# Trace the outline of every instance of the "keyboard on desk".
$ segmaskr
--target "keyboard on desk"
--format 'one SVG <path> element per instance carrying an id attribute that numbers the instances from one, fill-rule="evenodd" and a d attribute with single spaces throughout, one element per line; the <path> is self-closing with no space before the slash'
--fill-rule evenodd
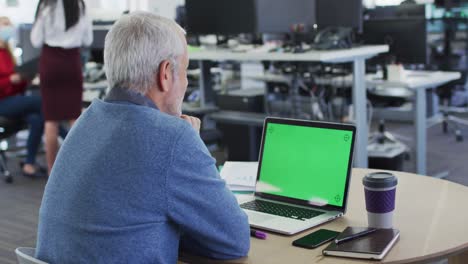
<path id="1" fill-rule="evenodd" d="M 240 207 L 244 209 L 275 215 L 291 218 L 304 221 L 305 220 L 310 219 L 319 215 L 324 214 L 324 212 L 317 211 L 310 209 L 301 208 L 293 206 L 282 204 L 270 202 L 262 200 L 254 200 L 249 202 L 241 204 Z"/>

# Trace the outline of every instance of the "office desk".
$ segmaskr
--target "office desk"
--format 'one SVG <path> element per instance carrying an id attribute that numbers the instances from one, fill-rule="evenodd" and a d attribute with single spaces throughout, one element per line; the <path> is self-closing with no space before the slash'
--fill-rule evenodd
<path id="1" fill-rule="evenodd" d="M 408 74 L 406 80 L 401 82 L 391 82 L 379 80 L 372 80 L 372 78 L 367 78 L 368 85 L 378 85 L 382 87 L 386 86 L 391 87 L 397 85 L 403 87 L 405 87 L 414 92 L 414 102 L 413 106 L 415 130 L 414 132 L 416 141 L 416 171 L 418 174 L 427 175 L 427 161 L 426 157 L 427 149 L 426 147 L 427 143 L 427 127 L 428 129 L 426 114 L 426 93 L 427 89 L 432 89 L 447 83 L 461 78 L 461 74 L 459 72 L 423 71 L 407 71 Z"/>
<path id="2" fill-rule="evenodd" d="M 203 115 L 215 112 L 219 110 L 217 107 L 213 106 L 206 106 L 204 107 L 194 106 L 188 103 L 184 102 L 182 105 L 182 110 L 184 114 L 195 115 Z"/>
<path id="3" fill-rule="evenodd" d="M 255 50 L 247 52 L 233 52 L 228 50 L 222 49 L 191 51 L 189 54 L 190 59 L 199 61 L 201 72 L 200 80 L 201 94 L 201 107 L 214 103 L 214 92 L 211 85 L 210 76 L 210 61 L 223 61 L 227 60 L 236 61 L 273 61 L 306 62 L 341 63 L 349 62 L 353 62 L 353 99 L 356 116 L 357 135 L 356 140 L 356 155 L 355 164 L 359 167 L 367 167 L 368 162 L 367 157 L 367 146 L 368 138 L 367 123 L 365 77 L 365 60 L 380 53 L 388 52 L 389 48 L 387 45 L 378 45 L 374 46 L 362 46 L 350 49 L 342 50 L 310 51 L 303 53 L 257 52 Z M 298 85 L 293 80 L 293 86 Z"/>
<path id="4" fill-rule="evenodd" d="M 83 87 L 83 102 L 91 103 L 95 98 L 103 98 L 105 95 L 108 88 L 108 84 L 107 80 L 103 80 L 93 83 L 88 82 L 84 82 Z"/>
<path id="5" fill-rule="evenodd" d="M 258 113 L 241 112 L 235 111 L 219 111 L 210 114 L 209 117 L 214 121 L 223 123 L 239 125 L 245 125 L 255 127 L 263 127 L 264 121 L 268 114 Z"/>
<path id="6" fill-rule="evenodd" d="M 440 179 L 402 172 L 394 172 L 398 178 L 398 182 L 396 198 L 396 209 L 394 217 L 394 227 L 400 229 L 401 235 L 400 239 L 382 262 L 383 263 L 423 263 L 449 257 L 449 263 L 468 263 L 468 215 L 465 204 L 468 199 L 468 187 Z M 348 202 L 348 210 L 344 217 L 291 237 L 278 235 L 269 232 L 266 240 L 251 238 L 251 248 L 248 258 L 229 262 L 228 263 L 255 263 L 282 264 L 287 263 L 302 264 L 319 263 L 324 264 L 359 263 L 381 263 L 373 261 L 367 261 L 344 258 L 330 257 L 322 257 L 321 252 L 325 245 L 313 250 L 298 248 L 291 245 L 292 241 L 320 228 L 342 231 L 346 226 L 367 226 L 367 219 L 362 182 L 363 176 L 373 170 L 363 169 L 353 169 Z M 181 260 L 194 260 L 185 255 Z M 205 260 L 200 263 L 211 263 Z"/>

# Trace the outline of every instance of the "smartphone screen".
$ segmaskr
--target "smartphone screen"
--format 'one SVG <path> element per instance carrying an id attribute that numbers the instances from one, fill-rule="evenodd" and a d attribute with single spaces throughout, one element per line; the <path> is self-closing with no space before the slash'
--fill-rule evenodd
<path id="1" fill-rule="evenodd" d="M 295 246 L 312 249 L 317 247 L 327 242 L 332 240 L 337 237 L 340 232 L 325 229 L 321 229 L 314 232 L 296 240 L 291 243 Z"/>

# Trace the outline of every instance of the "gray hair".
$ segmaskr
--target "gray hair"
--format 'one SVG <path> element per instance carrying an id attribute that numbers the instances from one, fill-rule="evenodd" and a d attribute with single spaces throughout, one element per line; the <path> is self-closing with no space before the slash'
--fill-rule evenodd
<path id="1" fill-rule="evenodd" d="M 185 44 L 181 36 L 186 32 L 172 20 L 147 12 L 135 12 L 128 15 L 123 15 L 112 27 L 105 38 L 104 58 L 106 75 L 109 83 L 110 88 L 117 87 L 128 89 L 141 94 L 146 94 L 153 87 L 157 85 L 156 79 L 155 75 L 158 73 L 161 62 L 167 60 L 171 61 L 173 73 L 177 68 L 177 57 L 183 55 L 185 48 Z"/>

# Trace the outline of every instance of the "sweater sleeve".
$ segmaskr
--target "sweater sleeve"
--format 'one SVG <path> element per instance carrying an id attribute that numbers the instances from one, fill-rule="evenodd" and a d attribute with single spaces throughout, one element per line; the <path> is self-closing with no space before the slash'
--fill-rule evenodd
<path id="1" fill-rule="evenodd" d="M 92 21 L 90 17 L 86 12 L 83 18 L 85 25 L 84 31 L 83 42 L 83 46 L 88 47 L 92 44 L 93 40 L 93 28 Z"/>
<path id="2" fill-rule="evenodd" d="M 250 235 L 249 226 L 246 214 L 241 210 L 232 192 L 228 190 L 224 181 L 220 177 L 215 165 L 215 161 L 210 155 L 207 149 L 197 133 L 187 124 L 174 148 L 171 165 L 167 175 L 167 188 L 168 212 L 170 219 L 180 227 L 181 236 L 180 249 L 194 254 L 217 259 L 233 259 L 247 256 L 250 246 Z"/>
<path id="3" fill-rule="evenodd" d="M 44 44 L 45 39 L 44 34 L 44 17 L 42 13 L 40 14 L 39 14 L 32 28 L 30 36 L 31 43 L 33 47 L 37 48 L 41 48 Z M 47 10 L 42 10 L 42 12 L 45 12 Z"/>

